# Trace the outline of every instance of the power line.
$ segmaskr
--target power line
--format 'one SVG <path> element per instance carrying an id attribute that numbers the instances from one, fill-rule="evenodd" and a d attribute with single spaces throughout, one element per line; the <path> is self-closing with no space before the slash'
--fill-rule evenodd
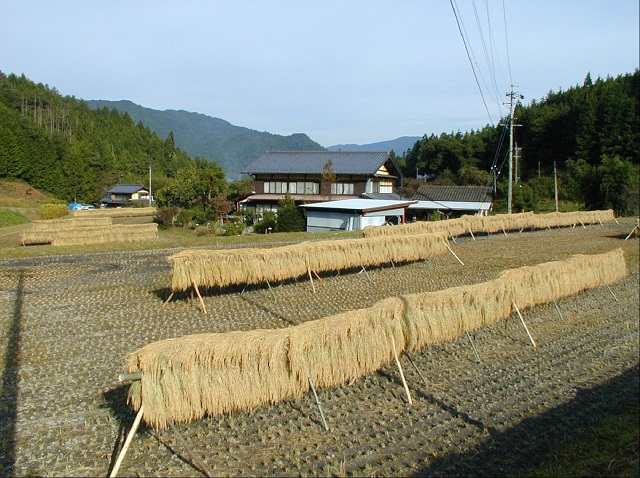
<path id="1" fill-rule="evenodd" d="M 466 40 L 461 27 L 459 17 L 455 7 L 454 6 L 454 0 L 450 0 L 450 4 L 452 8 L 461 37 L 462 38 L 466 53 L 472 69 L 473 74 L 481 96 L 484 105 L 490 121 L 491 125 L 494 126 L 494 123 L 492 119 L 483 94 L 482 89 L 480 85 L 476 71 L 474 67 Z"/>

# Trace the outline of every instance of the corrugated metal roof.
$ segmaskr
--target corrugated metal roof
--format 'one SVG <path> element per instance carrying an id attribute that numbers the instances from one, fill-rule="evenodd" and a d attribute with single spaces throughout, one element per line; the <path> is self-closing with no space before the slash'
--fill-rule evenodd
<path id="1" fill-rule="evenodd" d="M 430 185 L 420 187 L 414 195 L 412 199 L 422 201 L 431 201 L 470 202 L 492 202 L 492 197 L 490 193 L 490 188 L 486 187 L 468 186 L 442 186 Z"/>
<path id="2" fill-rule="evenodd" d="M 146 187 L 140 184 L 118 184 L 113 188 L 106 192 L 109 194 L 133 194 L 141 190 L 147 190 Z"/>
<path id="3" fill-rule="evenodd" d="M 301 207 L 318 210 L 345 210 L 362 211 L 360 212 L 383 210 L 407 207 L 412 204 L 416 204 L 416 201 L 407 200 L 403 201 L 385 200 L 359 199 L 349 199 L 344 200 L 302 205 Z"/>
<path id="4" fill-rule="evenodd" d="M 359 152 L 305 151 L 272 151 L 265 154 L 246 167 L 243 173 L 252 174 L 321 174 L 326 163 L 331 160 L 335 173 L 349 175 L 366 175 L 373 176 L 389 158 L 389 152 Z"/>

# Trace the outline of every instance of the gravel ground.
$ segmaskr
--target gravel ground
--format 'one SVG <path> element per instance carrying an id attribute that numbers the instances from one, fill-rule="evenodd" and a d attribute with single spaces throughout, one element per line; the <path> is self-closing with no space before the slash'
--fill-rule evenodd
<path id="1" fill-rule="evenodd" d="M 168 251 L 84 254 L 0 261 L 0 350 L 2 378 L 0 426 L 0 475 L 79 476 L 106 476 L 134 419 L 126 404 L 126 387 L 116 382 L 126 354 L 153 341 L 193 333 L 284 327 L 347 310 L 365 307 L 384 297 L 487 281 L 506 269 L 563 259 L 577 253 L 600 253 L 622 246 L 632 275 L 610 287 L 587 291 L 559 302 L 562 318 L 551 304 L 524 311 L 525 319 L 538 345 L 534 348 L 516 317 L 477 332 L 474 342 L 481 360 L 477 361 L 467 335 L 412 356 L 425 381 L 405 356 L 401 359 L 415 403 L 408 405 L 396 366 L 391 364 L 376 373 L 337 388 L 318 391 L 330 429 L 325 432 L 312 396 L 222 417 L 213 417 L 177 427 L 188 445 L 216 476 L 349 475 L 486 475 L 510 475 L 541 461 L 581 427 L 638 400 L 638 240 L 622 241 L 632 227 L 625 223 L 542 231 L 459 238 L 453 250 L 466 263 L 463 267 L 450 255 L 408 265 L 325 275 L 313 294 L 308 280 L 292 281 L 269 288 L 255 287 L 208 291 L 204 298 L 209 314 L 205 316 L 187 297 L 177 297 L 163 307 L 169 282 Z M 189 454 L 171 430 L 157 431 L 141 426 L 119 471 L 122 476 L 201 476 Z"/>

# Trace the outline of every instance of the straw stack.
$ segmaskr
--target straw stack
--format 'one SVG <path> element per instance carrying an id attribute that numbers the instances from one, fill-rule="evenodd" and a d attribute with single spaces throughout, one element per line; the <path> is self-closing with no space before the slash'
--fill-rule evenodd
<path id="1" fill-rule="evenodd" d="M 185 250 L 170 256 L 168 260 L 172 269 L 171 290 L 186 290 L 192 287 L 194 283 L 199 287 L 225 287 L 233 285 L 255 284 L 267 282 L 278 282 L 303 276 L 312 270 L 316 273 L 349 269 L 386 264 L 416 261 L 447 252 L 446 234 L 438 233 L 396 237 L 377 237 L 365 239 L 351 239 L 332 241 L 305 242 L 293 245 L 264 249 L 250 248 L 231 250 Z"/>
<path id="2" fill-rule="evenodd" d="M 103 208 L 91 210 L 79 210 L 71 211 L 72 216 L 76 218 L 93 217 L 91 218 L 102 217 L 110 217 L 114 218 L 127 217 L 134 217 L 155 216 L 157 212 L 156 207 L 124 207 L 122 208 Z"/>
<path id="3" fill-rule="evenodd" d="M 30 228 L 21 231 L 21 241 L 23 245 L 42 244 L 50 244 L 55 246 L 96 244 L 116 242 L 133 242 L 157 239 L 157 224 L 123 225 L 113 225 L 111 217 L 103 216 L 101 217 L 75 217 L 67 219 L 33 221 Z"/>
<path id="4" fill-rule="evenodd" d="M 319 388 L 336 386 L 379 369 L 393 360 L 393 342 L 397 351 L 419 350 L 429 345 L 450 340 L 466 331 L 472 331 L 510 316 L 514 302 L 521 309 L 548 302 L 605 283 L 613 283 L 627 274 L 622 249 L 591 256 L 578 255 L 566 260 L 507 271 L 493 281 L 435 292 L 408 295 L 382 300 L 371 307 L 341 314 L 283 329 L 193 335 L 152 343 L 129 355 L 125 361 L 128 373 L 142 372 L 142 379 L 132 383 L 128 399 L 136 411 L 144 404 L 143 419 L 152 427 L 165 428 L 169 420 L 187 422 L 208 415 L 218 415 L 300 396 L 309 390 L 307 372 Z"/>

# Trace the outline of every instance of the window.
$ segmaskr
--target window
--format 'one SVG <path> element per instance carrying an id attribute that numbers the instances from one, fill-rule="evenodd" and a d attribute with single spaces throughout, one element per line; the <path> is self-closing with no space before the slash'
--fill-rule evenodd
<path id="1" fill-rule="evenodd" d="M 284 194 L 288 192 L 291 194 L 319 194 L 319 183 L 309 182 L 293 182 L 271 181 L 264 181 L 264 193 L 271 194 Z"/>
<path id="2" fill-rule="evenodd" d="M 382 193 L 392 193 L 393 191 L 393 181 L 389 180 L 382 180 L 380 181 L 379 192 Z"/>
<path id="3" fill-rule="evenodd" d="M 331 183 L 331 195 L 354 195 L 354 183 Z"/>

